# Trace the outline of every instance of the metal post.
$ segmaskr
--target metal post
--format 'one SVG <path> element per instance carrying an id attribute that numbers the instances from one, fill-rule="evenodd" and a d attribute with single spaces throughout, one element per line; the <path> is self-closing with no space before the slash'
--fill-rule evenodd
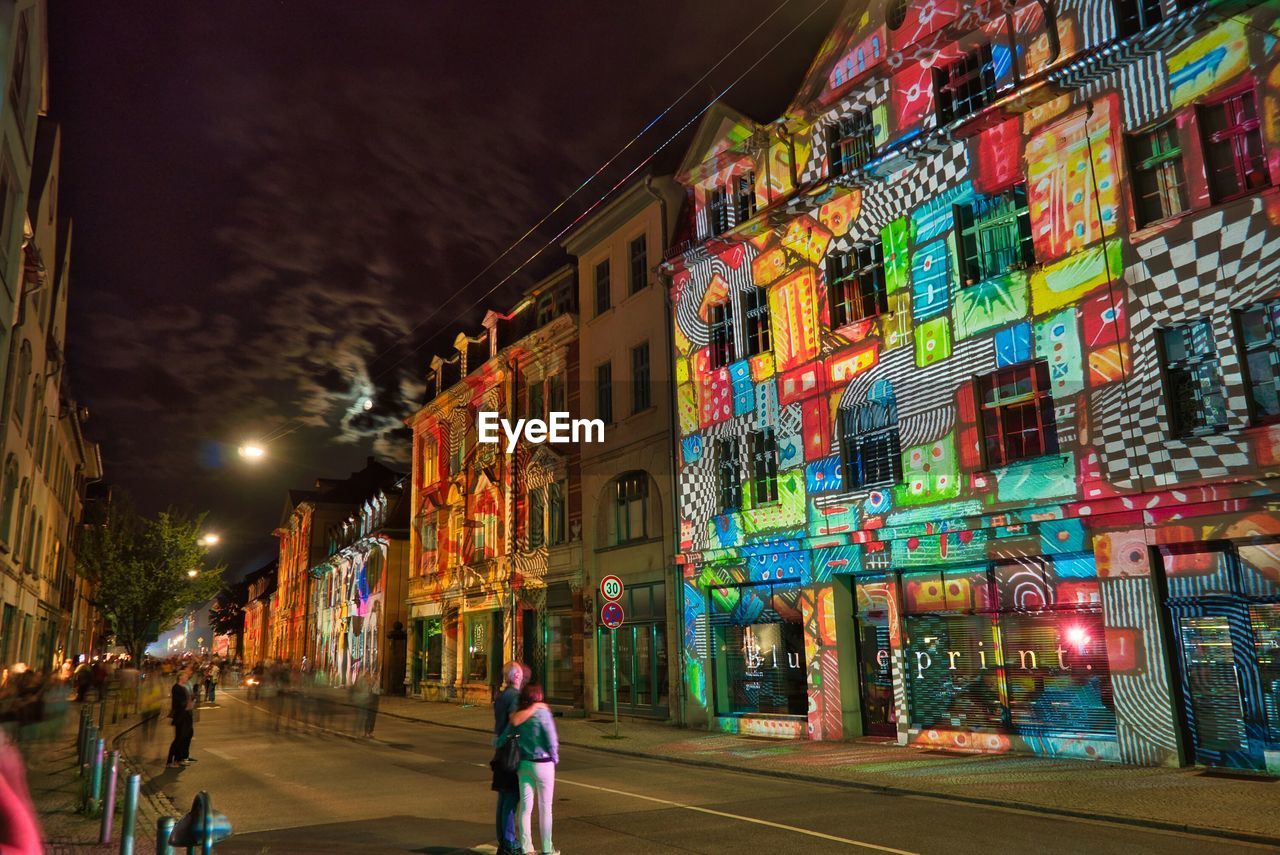
<path id="1" fill-rule="evenodd" d="M 80 711 L 80 718 L 78 732 L 76 742 L 81 760 L 83 759 L 83 748 L 85 731 L 88 724 L 88 711 L 82 707 Z"/>
<path id="2" fill-rule="evenodd" d="M 172 817 L 162 817 L 157 820 L 157 826 L 156 849 L 157 855 L 173 855 L 169 842 L 176 820 Z"/>
<path id="3" fill-rule="evenodd" d="M 618 658 L 617 641 L 617 628 L 611 629 L 612 665 L 612 684 L 614 727 L 614 738 L 619 738 L 618 701 L 618 690 L 617 667 Z"/>
<path id="4" fill-rule="evenodd" d="M 107 764 L 105 789 L 103 797 L 103 812 L 100 831 L 99 843 L 104 846 L 111 843 L 115 804 L 119 752 L 114 750 L 109 753 Z"/>
<path id="5" fill-rule="evenodd" d="M 122 834 L 119 855 L 134 855 L 134 836 L 140 787 L 140 774 L 131 774 L 127 779 L 122 824 Z"/>
<path id="6" fill-rule="evenodd" d="M 98 738 L 94 748 L 87 807 L 90 812 L 96 811 L 100 802 L 102 785 L 105 742 L 103 738 Z"/>
<path id="7" fill-rule="evenodd" d="M 201 855 L 212 855 L 213 851 L 213 838 L 214 834 L 213 823 L 213 812 L 211 799 L 206 792 L 202 792 L 201 806 L 203 817 L 203 837 L 201 849 Z"/>

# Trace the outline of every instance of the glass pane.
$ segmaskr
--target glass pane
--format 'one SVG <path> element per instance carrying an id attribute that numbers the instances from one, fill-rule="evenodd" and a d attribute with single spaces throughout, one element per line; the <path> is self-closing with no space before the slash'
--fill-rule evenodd
<path id="1" fill-rule="evenodd" d="M 1011 723 L 1023 734 L 1034 734 L 1049 731 L 1067 731 L 1114 735 L 1115 719 L 1102 614 L 1072 611 L 1000 616 Z"/>
<path id="2" fill-rule="evenodd" d="M 869 732 L 886 734 L 896 730 L 896 709 L 893 698 L 889 628 L 892 593 L 886 580 L 858 582 L 856 593 L 858 606 L 859 658 L 863 711 Z"/>
<path id="3" fill-rule="evenodd" d="M 546 666 L 546 694 L 549 698 L 571 699 L 573 695 L 572 630 L 572 617 L 566 613 L 552 613 L 547 615 Z"/>
<path id="4" fill-rule="evenodd" d="M 1269 741 L 1280 742 L 1280 604 L 1250 606 L 1250 615 L 1263 698 L 1263 714 Z"/>
<path id="5" fill-rule="evenodd" d="M 1231 572 L 1230 557 L 1226 552 L 1206 547 L 1195 551 L 1164 552 L 1163 559 L 1168 588 L 1168 594 L 1171 599 L 1187 598 L 1232 592 L 1233 588 Z"/>
<path id="6" fill-rule="evenodd" d="M 653 626 L 654 641 L 653 641 L 656 652 L 655 676 L 656 680 L 656 705 L 666 707 L 669 702 L 669 691 L 668 668 L 665 622 L 659 622 Z M 655 605 L 658 598 L 655 597 Z"/>
<path id="7" fill-rule="evenodd" d="M 1260 597 L 1280 595 L 1280 542 L 1267 544 L 1241 545 L 1237 547 L 1240 563 L 1241 589 L 1246 595 Z"/>
<path id="8" fill-rule="evenodd" d="M 653 690 L 652 634 L 650 626 L 640 626 L 635 628 L 635 670 L 634 683 L 635 703 L 639 706 L 648 706 L 652 704 Z"/>
<path id="9" fill-rule="evenodd" d="M 976 727 L 1002 727 L 1004 722 L 999 675 L 1001 660 L 998 632 L 990 616 L 947 615 L 943 616 L 909 616 L 904 621 L 907 638 L 906 661 L 908 684 L 908 705 L 912 726 L 924 728 L 943 727 L 971 728 Z"/>
<path id="10" fill-rule="evenodd" d="M 634 626 L 623 626 L 617 630 L 618 658 L 617 663 L 618 701 L 619 705 L 629 705 L 634 703 L 632 685 L 633 676 L 634 636 Z"/>
<path id="11" fill-rule="evenodd" d="M 802 618 L 795 589 L 777 592 L 771 585 L 720 589 L 713 593 L 711 615 L 713 667 L 716 710 L 720 715 L 761 713 L 802 715 L 808 712 L 807 686 Z"/>
<path id="12" fill-rule="evenodd" d="M 1243 721 L 1243 713 L 1228 621 L 1225 617 L 1184 617 L 1179 622 L 1183 655 L 1199 747 L 1217 751 L 1233 751 L 1245 748 L 1247 744 Z"/>

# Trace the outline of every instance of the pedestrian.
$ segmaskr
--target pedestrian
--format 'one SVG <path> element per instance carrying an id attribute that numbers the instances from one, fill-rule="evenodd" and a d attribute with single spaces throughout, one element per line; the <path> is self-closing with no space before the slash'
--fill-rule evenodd
<path id="1" fill-rule="evenodd" d="M 87 693 L 93 682 L 93 669 L 83 658 L 73 672 L 73 679 L 75 686 L 75 700 L 78 702 L 85 702 Z"/>
<path id="2" fill-rule="evenodd" d="M 208 667 L 205 674 L 205 688 L 206 698 L 209 703 L 214 703 L 220 673 L 220 669 L 217 663 L 213 662 Z"/>
<path id="3" fill-rule="evenodd" d="M 497 793 L 496 828 L 499 847 L 497 855 L 518 855 L 523 852 L 516 832 L 516 811 L 519 801 L 518 774 L 494 767 L 491 788 Z M 495 745 L 497 745 L 507 728 L 512 713 L 516 711 L 520 697 L 520 690 L 526 681 L 526 667 L 519 662 L 509 661 L 503 667 L 504 687 L 494 700 L 494 721 Z"/>
<path id="4" fill-rule="evenodd" d="M 378 687 L 370 672 L 365 672 L 357 680 L 352 689 L 352 696 L 356 708 L 357 732 L 367 738 L 372 738 L 379 704 Z"/>
<path id="5" fill-rule="evenodd" d="M 549 708 L 543 701 L 543 693 L 541 685 L 530 683 L 521 690 L 518 710 L 511 714 L 509 725 L 500 737 L 500 741 L 513 731 L 516 735 L 521 757 L 518 769 L 520 851 L 526 855 L 559 855 L 552 845 L 552 817 L 555 774 L 555 767 L 559 760 L 557 731 Z M 538 824 L 541 847 L 535 851 L 532 844 L 532 811 L 536 798 L 538 809 Z"/>
<path id="6" fill-rule="evenodd" d="M 21 754 L 7 739 L 4 733 L 0 731 L 0 852 L 4 855 L 39 855 L 45 851 L 41 841 L 41 835 L 34 804 L 27 786 L 27 777 Z"/>
<path id="7" fill-rule="evenodd" d="M 166 762 L 166 768 L 181 768 L 191 761 L 189 754 L 194 728 L 193 715 L 194 697 L 188 685 L 191 673 L 188 669 L 178 671 L 177 679 L 171 691 L 171 705 L 170 714 L 175 732 L 174 739 L 170 746 Z"/>

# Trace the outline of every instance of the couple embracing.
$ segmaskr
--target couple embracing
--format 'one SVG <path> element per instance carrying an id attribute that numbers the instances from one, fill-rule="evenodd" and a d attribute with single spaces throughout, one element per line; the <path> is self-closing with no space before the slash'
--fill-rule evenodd
<path id="1" fill-rule="evenodd" d="M 521 663 L 512 661 L 503 666 L 504 688 L 494 701 L 495 728 L 497 751 L 491 764 L 494 773 L 492 787 L 498 794 L 496 823 L 499 845 L 498 855 L 558 855 L 552 844 L 552 804 L 556 765 L 559 761 L 558 736 L 550 709 L 543 701 L 543 693 L 540 685 L 528 683 L 529 669 Z M 540 848 L 534 849 L 532 841 L 532 809 L 537 800 Z"/>

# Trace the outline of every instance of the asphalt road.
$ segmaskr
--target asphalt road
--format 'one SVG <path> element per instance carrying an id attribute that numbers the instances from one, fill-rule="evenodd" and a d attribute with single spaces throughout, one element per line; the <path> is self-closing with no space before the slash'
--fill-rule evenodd
<path id="1" fill-rule="evenodd" d="M 566 748 L 556 775 L 554 843 L 565 853 L 875 853 L 1109 853 L 1212 854 L 1275 851 L 1271 847 L 917 797 L 886 795 L 615 755 L 602 751 Z M 154 785 L 183 807 L 201 790 L 210 791 L 216 808 L 230 816 L 236 834 L 216 848 L 222 853 L 442 853 L 495 851 L 494 794 L 489 791 L 491 749 L 480 733 L 381 717 L 373 740 L 355 739 L 298 727 L 274 729 L 272 716 L 247 704 L 239 693 L 222 693 L 217 708 L 202 708 L 191 755 L 198 761 L 180 772 L 162 768 L 170 730 L 162 725 L 153 741 L 140 747 Z M 345 717 L 327 722 L 340 730 L 350 726 Z"/>

